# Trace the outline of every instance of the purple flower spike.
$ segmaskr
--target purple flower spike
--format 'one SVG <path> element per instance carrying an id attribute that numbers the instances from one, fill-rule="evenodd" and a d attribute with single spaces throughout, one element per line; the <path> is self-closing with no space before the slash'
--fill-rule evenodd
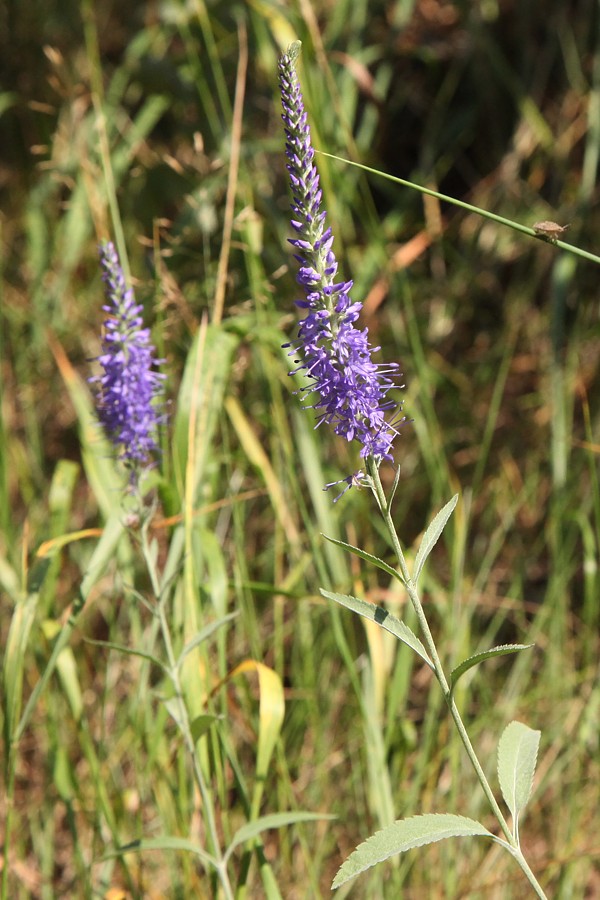
<path id="1" fill-rule="evenodd" d="M 154 371 L 152 366 L 163 361 L 155 359 L 155 349 L 151 342 L 149 329 L 143 327 L 142 306 L 136 304 L 132 290 L 127 288 L 118 256 L 112 243 L 102 243 L 99 250 L 107 303 L 102 307 L 107 314 L 105 322 L 101 356 L 97 357 L 104 373 L 90 378 L 90 382 L 99 384 L 97 407 L 99 420 L 121 459 L 131 470 L 131 482 L 135 483 L 141 469 L 151 465 L 151 455 L 157 451 L 157 429 L 166 417 L 160 412 L 164 375 Z"/>
<path id="2" fill-rule="evenodd" d="M 349 299 L 353 281 L 343 281 L 336 275 L 338 266 L 332 249 L 333 239 L 331 229 L 326 226 L 326 212 L 321 210 L 321 192 L 300 84 L 295 69 L 295 63 L 300 51 L 300 42 L 295 42 L 279 60 L 279 79 L 282 101 L 287 163 L 293 197 L 291 225 L 297 236 L 289 241 L 298 251 L 295 257 L 299 264 L 297 280 L 304 290 L 305 298 L 296 301 L 297 306 L 308 311 L 299 324 L 298 338 L 286 346 L 292 347 L 290 355 L 300 353 L 299 365 L 291 374 L 304 370 L 311 382 L 303 391 L 318 396 L 310 407 L 318 410 L 317 426 L 324 422 L 333 426 L 335 433 L 361 443 L 361 458 L 373 457 L 377 464 L 383 459 L 393 460 L 392 443 L 405 419 L 400 416 L 401 405 L 386 399 L 388 391 L 402 387 L 396 382 L 400 375 L 397 364 L 375 364 L 370 355 L 380 348 L 372 348 L 368 341 L 368 329 L 360 330 L 354 326 L 363 304 Z M 390 410 L 396 411 L 390 420 L 385 417 Z"/>

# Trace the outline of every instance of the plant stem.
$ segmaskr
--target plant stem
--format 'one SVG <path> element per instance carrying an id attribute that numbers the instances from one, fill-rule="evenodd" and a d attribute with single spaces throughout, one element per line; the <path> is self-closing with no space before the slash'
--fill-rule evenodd
<path id="1" fill-rule="evenodd" d="M 218 861 L 216 872 L 227 900 L 233 900 L 234 894 L 229 878 L 225 860 L 221 851 L 213 804 L 197 754 L 187 707 L 182 686 L 167 617 L 165 611 L 162 592 L 148 541 L 147 530 L 149 523 L 149 516 L 141 530 L 141 547 L 157 602 L 155 610 L 158 619 L 167 657 L 169 676 L 173 685 L 178 711 L 178 725 L 182 733 L 185 745 L 192 762 L 194 777 L 202 799 L 203 813 L 211 845 L 212 853 Z"/>
<path id="2" fill-rule="evenodd" d="M 378 468 L 373 458 L 368 458 L 366 462 L 367 472 L 371 479 L 373 491 L 392 540 L 397 557 L 402 578 L 419 623 L 424 641 L 431 658 L 436 676 L 464 747 L 482 788 L 509 846 L 508 848 L 517 861 L 540 898 L 547 898 L 522 854 L 517 840 L 513 835 L 496 799 L 474 749 L 456 704 L 442 665 L 417 589 L 410 575 L 404 554 L 395 527 L 388 502 L 380 480 Z"/>
<path id="3" fill-rule="evenodd" d="M 16 766 L 16 745 L 8 747 L 8 782 L 6 786 L 6 805 L 5 828 L 3 854 L 3 862 L 2 883 L 0 896 L 3 900 L 7 900 L 8 896 L 8 885 L 10 869 L 9 858 L 9 851 L 12 834 L 12 829 L 14 810 L 14 797 Z"/>
<path id="4" fill-rule="evenodd" d="M 376 170 L 368 166 L 320 150 L 316 150 L 320 155 L 328 157 L 363 170 L 377 176 L 417 191 L 423 194 L 434 197 L 457 207 L 513 229 L 538 240 L 548 241 L 532 228 L 461 200 L 387 173 Z M 552 245 L 592 262 L 600 265 L 600 256 L 568 243 L 558 240 L 552 240 Z"/>

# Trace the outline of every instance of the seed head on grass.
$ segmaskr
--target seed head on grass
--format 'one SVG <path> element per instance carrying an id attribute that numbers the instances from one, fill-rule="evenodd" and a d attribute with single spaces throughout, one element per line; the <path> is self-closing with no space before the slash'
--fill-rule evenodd
<path id="1" fill-rule="evenodd" d="M 127 287 L 118 256 L 112 243 L 106 242 L 100 245 L 99 252 L 106 297 L 104 331 L 101 355 L 97 358 L 104 372 L 88 380 L 99 385 L 96 404 L 99 420 L 119 457 L 131 471 L 130 483 L 135 486 L 142 471 L 152 466 L 152 456 L 158 451 L 157 438 L 159 425 L 164 421 L 162 397 L 165 376 L 152 368 L 163 361 L 155 358 L 155 349 L 151 342 L 149 329 L 144 327 L 141 305 L 136 305 L 132 289 Z"/>
<path id="2" fill-rule="evenodd" d="M 294 66 L 301 47 L 297 41 L 279 58 L 279 76 L 286 141 L 287 166 L 293 196 L 291 225 L 298 236 L 289 241 L 299 252 L 294 256 L 299 264 L 297 280 L 306 295 L 295 304 L 308 312 L 299 325 L 298 338 L 287 346 L 292 347 L 290 355 L 299 355 L 298 366 L 293 373 L 305 370 L 311 382 L 302 391 L 317 398 L 309 407 L 318 411 L 317 426 L 325 422 L 333 426 L 335 433 L 361 444 L 360 457 L 372 457 L 378 465 L 384 459 L 393 460 L 392 444 L 404 419 L 400 414 L 402 405 L 386 398 L 389 391 L 402 387 L 397 382 L 401 374 L 396 363 L 373 363 L 372 354 L 380 348 L 369 346 L 367 330 L 354 327 L 363 304 L 350 298 L 353 281 L 336 280 L 338 264 L 332 248 L 333 238 L 331 228 L 326 227 L 326 211 L 321 208 L 322 195 L 300 83 Z M 346 479 L 349 486 L 357 474 Z M 395 414 L 385 418 L 392 409 Z"/>

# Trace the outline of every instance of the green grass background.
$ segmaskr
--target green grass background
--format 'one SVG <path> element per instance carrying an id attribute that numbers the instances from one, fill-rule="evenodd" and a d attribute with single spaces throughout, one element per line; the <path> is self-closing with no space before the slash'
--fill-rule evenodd
<path id="1" fill-rule="evenodd" d="M 165 701 L 170 689 L 158 666 L 95 641 L 161 654 L 155 619 L 142 600 L 152 592 L 133 541 L 120 534 L 118 478 L 94 427 L 86 380 L 98 351 L 103 302 L 96 241 L 115 238 L 169 375 L 170 424 L 155 485 L 161 503 L 150 535 L 170 590 L 168 616 L 178 650 L 201 628 L 234 610 L 238 614 L 188 657 L 184 687 L 191 712 L 219 716 L 196 746 L 212 795 L 224 848 L 242 824 L 271 813 L 300 810 L 337 816 L 264 832 L 260 849 L 238 847 L 229 866 L 240 896 L 327 897 L 337 868 L 359 842 L 385 823 L 420 812 L 457 812 L 493 824 L 443 707 L 438 687 L 409 650 L 320 598 L 319 587 L 365 596 L 413 622 L 399 587 L 323 540 L 323 532 L 390 559 L 369 492 L 350 491 L 335 507 L 321 486 L 356 469 L 356 450 L 320 428 L 300 408 L 283 343 L 296 333 L 295 287 L 276 69 L 278 53 L 297 37 L 304 43 L 299 69 L 315 146 L 433 188 L 527 225 L 546 218 L 570 226 L 566 241 L 599 252 L 600 12 L 593 0 L 443 2 L 439 0 L 275 0 L 143 3 L 7 0 L 0 10 L 0 167 L 2 266 L 0 321 L 0 645 L 3 649 L 1 822 L 4 897 L 217 897 L 218 888 L 191 853 L 168 849 L 109 855 L 132 840 L 177 836 L 206 846 L 205 822 L 186 753 Z M 354 296 L 365 301 L 365 322 L 384 359 L 402 362 L 405 410 L 413 420 L 396 445 L 402 471 L 394 515 L 410 559 L 430 518 L 457 491 L 460 503 L 423 576 L 424 602 L 447 664 L 497 643 L 535 641 L 535 650 L 488 662 L 462 681 L 458 701 L 486 770 L 495 785 L 496 741 L 514 717 L 542 731 L 535 790 L 521 834 L 529 862 L 552 898 L 600 897 L 599 780 L 599 327 L 598 268 L 552 246 L 323 157 L 317 159 L 342 276 L 355 278 Z M 482 842 L 460 840 L 425 848 L 371 870 L 337 897 L 527 897 L 530 891 L 508 856 Z M 84 583 L 86 604 L 17 744 L 14 731 Z M 280 731 L 268 708 L 282 696 L 286 711 Z M 276 739 L 265 768 L 269 727 Z M 93 528 L 62 546 L 60 537 Z M 57 553 L 39 556 L 47 540 Z"/>

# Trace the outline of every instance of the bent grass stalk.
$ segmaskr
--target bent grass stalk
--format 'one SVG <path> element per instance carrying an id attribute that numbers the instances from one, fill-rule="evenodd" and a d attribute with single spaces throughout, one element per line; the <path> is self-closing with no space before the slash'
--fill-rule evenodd
<path id="1" fill-rule="evenodd" d="M 432 197 L 510 228 L 524 234 L 546 242 L 550 242 L 557 247 L 589 261 L 600 264 L 600 256 L 585 250 L 577 246 L 555 238 L 550 241 L 538 228 L 530 227 L 453 197 L 425 187 L 417 183 L 372 168 L 361 163 L 320 150 L 314 150 L 315 154 L 327 157 L 360 169 L 371 174 Z"/>

